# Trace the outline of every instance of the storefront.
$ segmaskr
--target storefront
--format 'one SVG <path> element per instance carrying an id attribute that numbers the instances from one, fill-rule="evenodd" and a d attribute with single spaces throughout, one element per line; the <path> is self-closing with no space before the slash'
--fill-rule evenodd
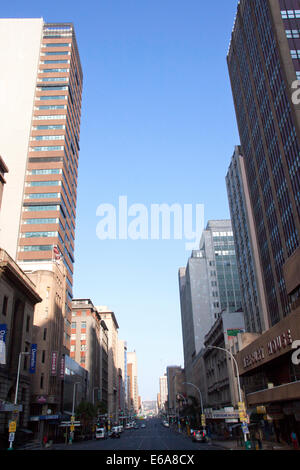
<path id="1" fill-rule="evenodd" d="M 300 351 L 297 353 L 299 347 L 297 343 L 300 339 L 300 314 L 294 312 L 278 323 L 245 347 L 236 355 L 240 376 L 241 385 L 244 392 L 248 411 L 252 410 L 249 417 L 259 421 L 263 430 L 273 434 L 274 439 L 290 442 L 290 432 L 295 431 L 300 442 L 300 363 L 299 365 Z M 264 413 L 259 418 L 257 409 L 263 409 Z"/>

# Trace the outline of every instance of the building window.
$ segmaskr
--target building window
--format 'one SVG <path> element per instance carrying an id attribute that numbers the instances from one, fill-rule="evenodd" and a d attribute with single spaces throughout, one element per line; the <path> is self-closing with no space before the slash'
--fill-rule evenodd
<path id="1" fill-rule="evenodd" d="M 292 18 L 300 18 L 300 10 L 282 10 L 281 13 L 281 15 L 283 19 Z"/>
<path id="2" fill-rule="evenodd" d="M 43 340 L 46 340 L 47 334 L 47 328 L 44 328 L 43 335 Z"/>
<path id="3" fill-rule="evenodd" d="M 49 232 L 27 232 L 22 234 L 22 238 L 26 238 L 43 237 L 56 237 L 58 236 L 58 232 L 54 232 L 47 231 Z"/>
<path id="4" fill-rule="evenodd" d="M 30 151 L 59 151 L 64 150 L 64 146 L 44 146 L 40 147 L 38 146 L 36 147 L 32 147 L 31 146 Z"/>
<path id="5" fill-rule="evenodd" d="M 69 43 L 45 43 L 47 44 L 42 44 L 43 47 L 69 47 L 72 45 Z"/>
<path id="6" fill-rule="evenodd" d="M 44 387 L 44 376 L 45 375 L 41 374 L 40 379 L 40 389 L 43 389 Z"/>
<path id="7" fill-rule="evenodd" d="M 5 295 L 3 299 L 2 310 L 2 315 L 5 316 L 6 316 L 7 312 L 8 302 L 8 297 L 6 296 Z"/>
<path id="8" fill-rule="evenodd" d="M 24 221 L 23 219 L 23 224 L 58 224 L 58 220 L 60 219 L 25 219 Z M 50 209 L 45 209 L 48 210 L 52 210 Z"/>
<path id="9" fill-rule="evenodd" d="M 42 351 L 42 355 L 41 362 L 44 363 L 45 363 L 45 350 Z"/>
<path id="10" fill-rule="evenodd" d="M 30 322 L 31 318 L 30 315 L 27 315 L 26 322 L 26 331 L 28 334 L 30 327 Z"/>
<path id="11" fill-rule="evenodd" d="M 60 193 L 29 193 L 25 195 L 26 200 L 27 199 L 41 199 L 46 198 L 44 199 L 54 198 L 58 198 L 60 197 Z"/>
<path id="12" fill-rule="evenodd" d="M 291 55 L 292 59 L 296 59 L 300 58 L 300 50 L 290 50 Z"/>
<path id="13" fill-rule="evenodd" d="M 289 38 L 299 38 L 300 36 L 298 28 L 297 30 L 286 30 L 286 37 Z"/>
<path id="14" fill-rule="evenodd" d="M 22 252 L 35 251 L 51 251 L 53 247 L 52 245 L 32 245 L 34 246 L 27 245 L 29 246 L 24 246 L 20 247 L 20 251 Z"/>

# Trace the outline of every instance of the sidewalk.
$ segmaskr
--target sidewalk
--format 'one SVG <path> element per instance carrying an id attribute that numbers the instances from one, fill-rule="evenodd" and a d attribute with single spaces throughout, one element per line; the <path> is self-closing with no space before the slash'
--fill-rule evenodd
<path id="1" fill-rule="evenodd" d="M 214 446 L 218 446 L 224 448 L 222 449 L 231 450 L 246 450 L 245 445 L 241 446 L 240 441 L 236 440 L 227 440 L 221 441 L 223 440 L 212 439 L 212 441 L 211 441 Z M 262 450 L 281 450 L 279 451 L 286 450 L 292 451 L 294 450 L 292 446 L 287 444 L 273 442 L 271 441 L 263 441 L 262 444 Z M 252 446 L 253 447 L 249 450 L 256 450 L 255 445 L 251 440 Z"/>

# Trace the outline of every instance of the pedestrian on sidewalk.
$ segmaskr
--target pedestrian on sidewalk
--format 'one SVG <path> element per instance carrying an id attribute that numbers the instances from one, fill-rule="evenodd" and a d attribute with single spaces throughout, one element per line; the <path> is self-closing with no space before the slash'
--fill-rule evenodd
<path id="1" fill-rule="evenodd" d="M 291 437 L 292 443 L 294 450 L 298 450 L 299 449 L 299 445 L 297 436 L 295 432 L 293 430 L 291 433 Z"/>
<path id="2" fill-rule="evenodd" d="M 261 429 L 257 429 L 256 433 L 255 434 L 255 438 L 257 442 L 258 448 L 260 451 L 262 448 L 262 433 Z"/>
<path id="3" fill-rule="evenodd" d="M 44 447 L 47 447 L 48 438 L 47 435 L 44 435 L 43 439 L 43 443 Z"/>

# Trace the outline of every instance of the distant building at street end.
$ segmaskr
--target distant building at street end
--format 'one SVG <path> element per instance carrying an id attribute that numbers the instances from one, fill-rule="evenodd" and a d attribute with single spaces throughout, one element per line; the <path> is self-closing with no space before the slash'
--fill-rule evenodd
<path id="1" fill-rule="evenodd" d="M 159 409 L 161 409 L 164 411 L 166 411 L 168 406 L 168 384 L 167 375 L 165 374 L 159 378 L 159 387 L 160 393 L 159 391 L 160 402 Z"/>
<path id="2" fill-rule="evenodd" d="M 129 397 L 129 410 L 136 414 L 138 413 L 140 404 L 139 404 L 138 381 L 138 372 L 137 359 L 137 355 L 135 351 L 127 353 L 127 369 L 128 375 Z"/>

